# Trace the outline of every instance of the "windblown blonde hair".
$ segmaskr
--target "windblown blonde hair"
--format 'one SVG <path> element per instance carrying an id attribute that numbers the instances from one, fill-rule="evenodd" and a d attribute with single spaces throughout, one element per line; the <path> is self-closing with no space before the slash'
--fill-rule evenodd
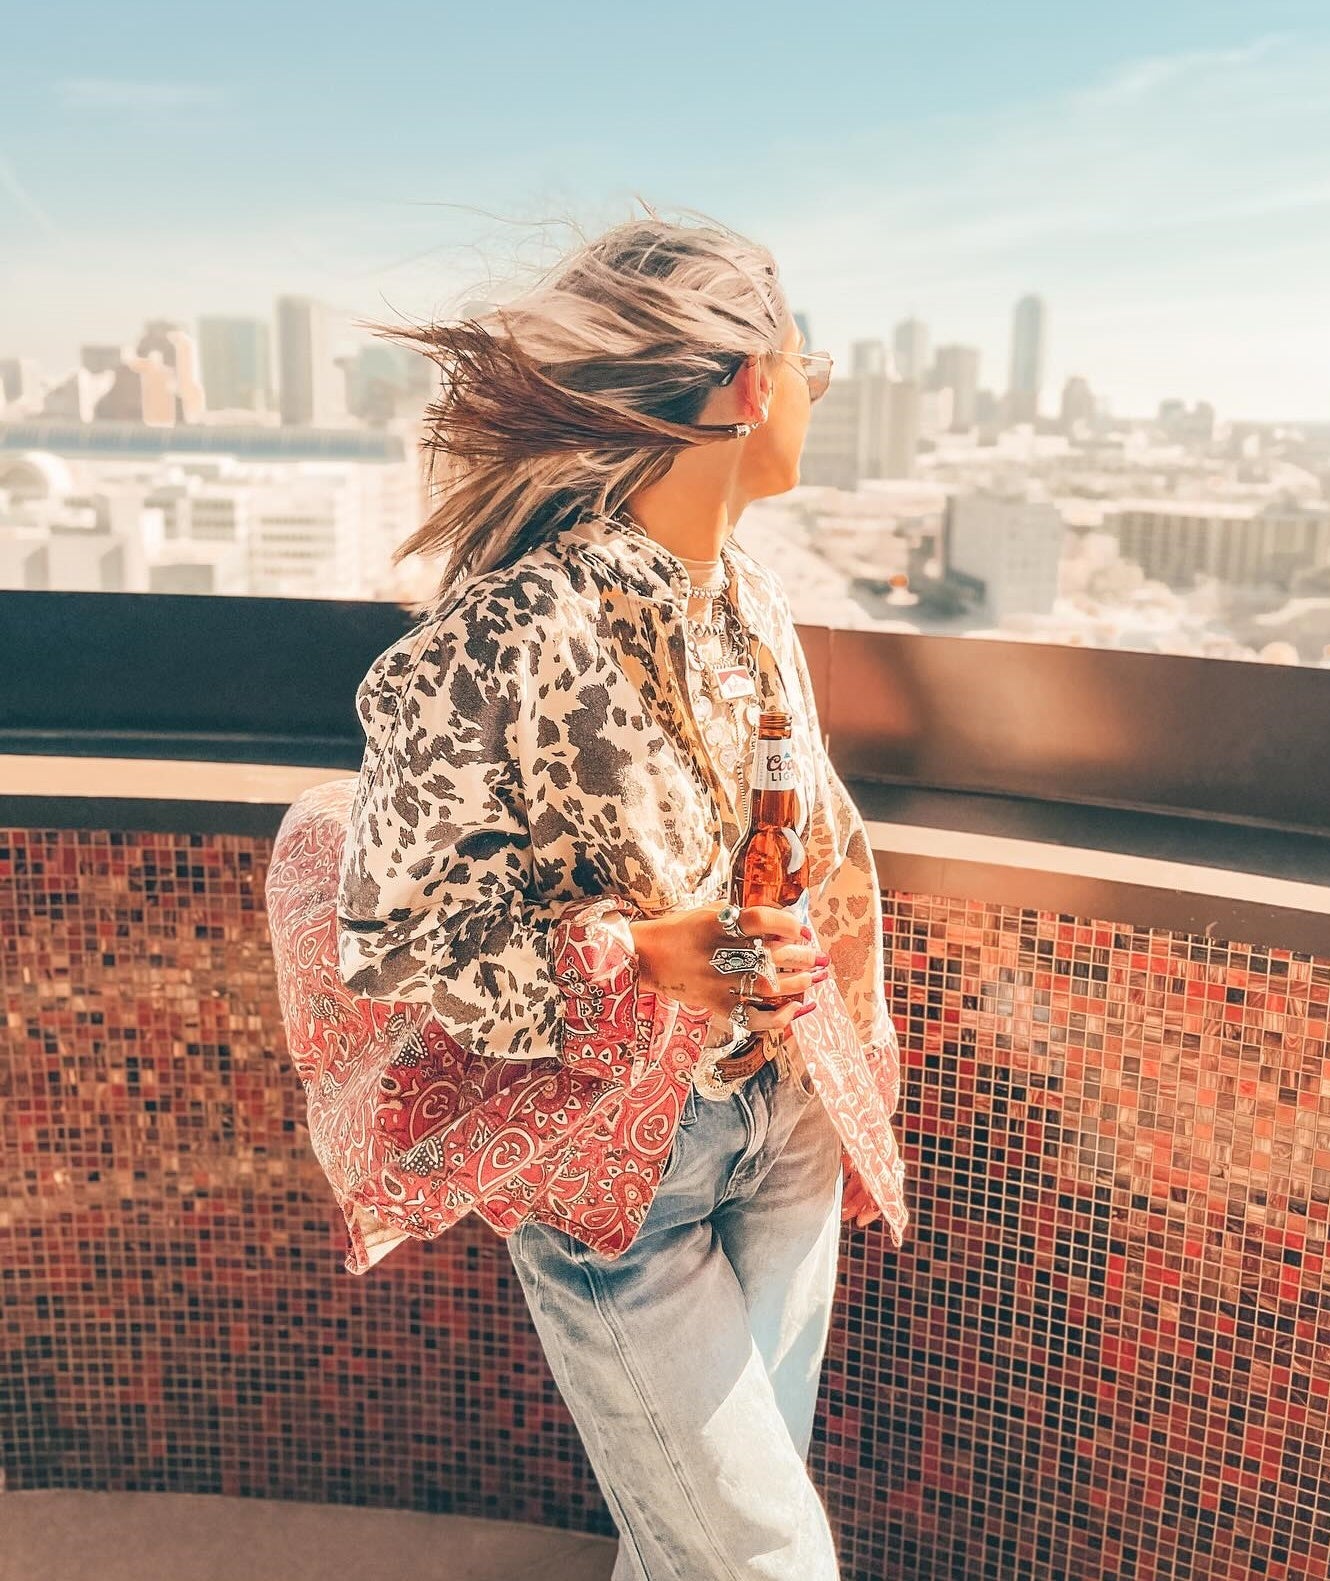
<path id="1" fill-rule="evenodd" d="M 433 506 L 429 519 L 394 552 L 394 565 L 414 554 L 446 559 L 437 599 L 459 578 L 507 565 L 583 514 L 612 515 L 635 490 L 665 474 L 680 449 L 726 436 L 693 428 L 711 391 L 746 358 L 779 350 L 790 312 L 769 251 L 714 222 L 676 224 L 651 215 L 621 224 L 576 248 L 519 298 L 473 317 L 411 326 L 370 326 L 383 338 L 414 345 L 440 367 L 441 394 L 425 410 L 428 475 Z"/>

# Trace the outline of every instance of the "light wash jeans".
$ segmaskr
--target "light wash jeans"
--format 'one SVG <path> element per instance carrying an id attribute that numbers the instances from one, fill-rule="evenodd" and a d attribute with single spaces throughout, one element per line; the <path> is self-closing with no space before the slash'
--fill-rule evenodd
<path id="1" fill-rule="evenodd" d="M 551 1370 L 581 1437 L 620 1536 L 614 1581 L 839 1581 L 837 1558 L 825 1508 L 805 1468 L 837 1277 L 841 1195 L 841 1142 L 820 1101 L 793 1073 L 781 1081 L 773 1058 L 725 1100 L 710 1101 L 688 1088 L 683 1118 L 657 1194 L 633 1244 L 616 1259 L 605 1258 L 560 1229 L 527 1221 L 506 1241 Z"/>

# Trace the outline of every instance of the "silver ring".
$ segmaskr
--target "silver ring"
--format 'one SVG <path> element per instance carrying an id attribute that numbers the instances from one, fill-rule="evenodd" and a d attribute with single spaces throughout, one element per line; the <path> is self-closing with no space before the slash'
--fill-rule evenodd
<path id="1" fill-rule="evenodd" d="M 740 1001 L 754 997 L 758 972 L 749 971 L 742 974 L 736 987 L 732 990 Z"/>
<path id="2" fill-rule="evenodd" d="M 730 1012 L 730 1020 L 746 1030 L 748 1026 L 749 1008 L 744 1002 L 738 1002 Z"/>
<path id="3" fill-rule="evenodd" d="M 709 960 L 717 972 L 728 975 L 735 973 L 761 970 L 765 959 L 770 959 L 764 947 L 760 943 L 755 947 L 720 946 L 712 954 Z"/>
<path id="4" fill-rule="evenodd" d="M 732 903 L 727 903 L 718 911 L 717 920 L 722 929 L 732 937 L 741 938 L 749 938 L 740 928 L 739 921 L 741 914 L 741 908 Z"/>

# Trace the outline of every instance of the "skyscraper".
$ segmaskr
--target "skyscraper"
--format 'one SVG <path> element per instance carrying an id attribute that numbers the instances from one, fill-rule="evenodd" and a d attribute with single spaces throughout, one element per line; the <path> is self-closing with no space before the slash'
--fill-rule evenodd
<path id="1" fill-rule="evenodd" d="M 975 348 L 962 345 L 953 344 L 938 347 L 932 379 L 934 390 L 950 389 L 953 396 L 951 428 L 953 432 L 966 432 L 975 426 L 979 368 L 979 351 Z"/>
<path id="2" fill-rule="evenodd" d="M 150 390 L 154 390 L 151 403 L 160 409 L 161 420 L 165 423 L 200 421 L 205 409 L 205 396 L 199 373 L 198 347 L 194 337 L 180 325 L 168 320 L 149 320 L 137 347 L 136 363 L 152 364 L 152 371 L 144 380 L 144 420 L 149 421 Z M 156 371 L 158 367 L 165 371 L 159 375 Z"/>
<path id="3" fill-rule="evenodd" d="M 881 376 L 886 372 L 886 348 L 882 340 L 855 340 L 851 346 L 851 373 L 852 377 Z"/>
<path id="4" fill-rule="evenodd" d="M 263 412 L 270 410 L 272 399 L 272 376 L 269 325 L 261 320 L 239 317 L 203 316 L 198 322 L 202 377 L 209 409 L 213 411 L 236 410 Z"/>
<path id="5" fill-rule="evenodd" d="M 84 345 L 80 352 L 81 371 L 96 381 L 101 392 L 95 399 L 94 416 L 97 421 L 126 421 L 161 427 L 197 422 L 205 415 L 205 396 L 197 371 L 197 349 L 193 336 L 171 320 L 149 320 L 135 346 Z"/>
<path id="6" fill-rule="evenodd" d="M 336 313 L 323 304 L 305 297 L 280 297 L 276 303 L 279 365 L 279 400 L 282 425 L 319 426 L 346 416 L 345 372 L 335 361 Z"/>
<path id="7" fill-rule="evenodd" d="M 896 371 L 901 379 L 921 382 L 928 368 L 930 351 L 930 337 L 928 327 L 923 322 L 911 317 L 897 323 L 894 332 L 893 346 Z"/>
<path id="8" fill-rule="evenodd" d="M 1016 305 L 1013 316 L 1011 363 L 1008 404 L 1010 420 L 1014 422 L 1032 422 L 1038 417 L 1040 392 L 1043 378 L 1045 347 L 1045 306 L 1041 298 L 1031 295 L 1021 299 Z"/>
<path id="9" fill-rule="evenodd" d="M 39 411 L 41 406 L 43 382 L 39 365 L 35 359 L 14 357 L 0 358 L 0 414 L 7 407 L 11 407 L 14 415 L 25 415 Z"/>
<path id="10" fill-rule="evenodd" d="M 1057 595 L 1059 566 L 1065 530 L 1061 515 L 1051 503 L 987 493 L 950 497 L 944 527 L 944 560 L 948 577 L 971 583 L 981 594 L 990 619 L 998 623 L 1012 616 L 1051 613 Z"/>
<path id="11" fill-rule="evenodd" d="M 885 374 L 867 373 L 833 382 L 825 397 L 815 406 L 801 462 L 801 482 L 853 490 L 862 478 L 903 478 L 913 476 L 920 431 L 920 391 L 915 381 L 902 381 Z"/>
<path id="12" fill-rule="evenodd" d="M 119 345 L 103 345 L 85 345 L 80 348 L 79 366 L 92 374 L 115 373 L 123 363 L 125 355 L 125 348 Z"/>
<path id="13" fill-rule="evenodd" d="M 890 380 L 887 385 L 886 419 L 887 425 L 884 476 L 895 479 L 909 478 L 914 475 L 920 432 L 920 388 L 915 380 Z"/>
<path id="14" fill-rule="evenodd" d="M 1092 422 L 1096 413 L 1096 404 L 1093 393 L 1086 379 L 1079 376 L 1068 377 L 1064 385 L 1061 399 L 1060 418 L 1063 430 L 1070 434 L 1078 425 Z"/>

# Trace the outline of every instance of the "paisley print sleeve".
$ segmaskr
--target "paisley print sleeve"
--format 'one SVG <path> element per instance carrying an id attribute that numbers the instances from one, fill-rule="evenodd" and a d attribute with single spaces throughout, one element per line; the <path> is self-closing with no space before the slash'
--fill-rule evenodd
<path id="1" fill-rule="evenodd" d="M 823 919 L 822 942 L 848 1010 L 869 1060 L 894 1074 L 885 1092 L 888 1117 L 896 1112 L 900 1097 L 900 1051 L 896 1030 L 886 1001 L 884 978 L 883 915 L 875 861 L 862 818 L 828 758 L 825 767 L 832 816 L 846 848 L 844 857 L 821 884 L 816 910 Z"/>
<path id="2" fill-rule="evenodd" d="M 627 897 L 607 894 L 552 904 L 529 899 L 531 841 L 514 740 L 522 696 L 521 644 L 509 644 L 500 664 L 492 633 L 460 607 L 410 633 L 376 660 L 357 692 L 357 707 L 368 738 L 349 821 L 338 891 L 337 925 L 339 973 L 350 988 L 370 998 L 427 1003 L 457 1040 L 485 1055 L 507 1059 L 557 1058 L 590 1074 L 613 1075 L 634 1035 L 638 967 L 628 920 L 639 912 Z"/>
<path id="3" fill-rule="evenodd" d="M 830 957 L 832 973 L 869 1061 L 879 1067 L 889 1116 L 896 1111 L 900 1096 L 900 1048 L 886 998 L 884 980 L 883 914 L 876 866 L 864 821 L 830 760 L 820 727 L 808 665 L 790 616 L 788 634 L 817 760 L 817 780 L 820 800 L 810 841 L 810 857 L 821 856 L 813 864 L 809 914 L 821 947 Z"/>

